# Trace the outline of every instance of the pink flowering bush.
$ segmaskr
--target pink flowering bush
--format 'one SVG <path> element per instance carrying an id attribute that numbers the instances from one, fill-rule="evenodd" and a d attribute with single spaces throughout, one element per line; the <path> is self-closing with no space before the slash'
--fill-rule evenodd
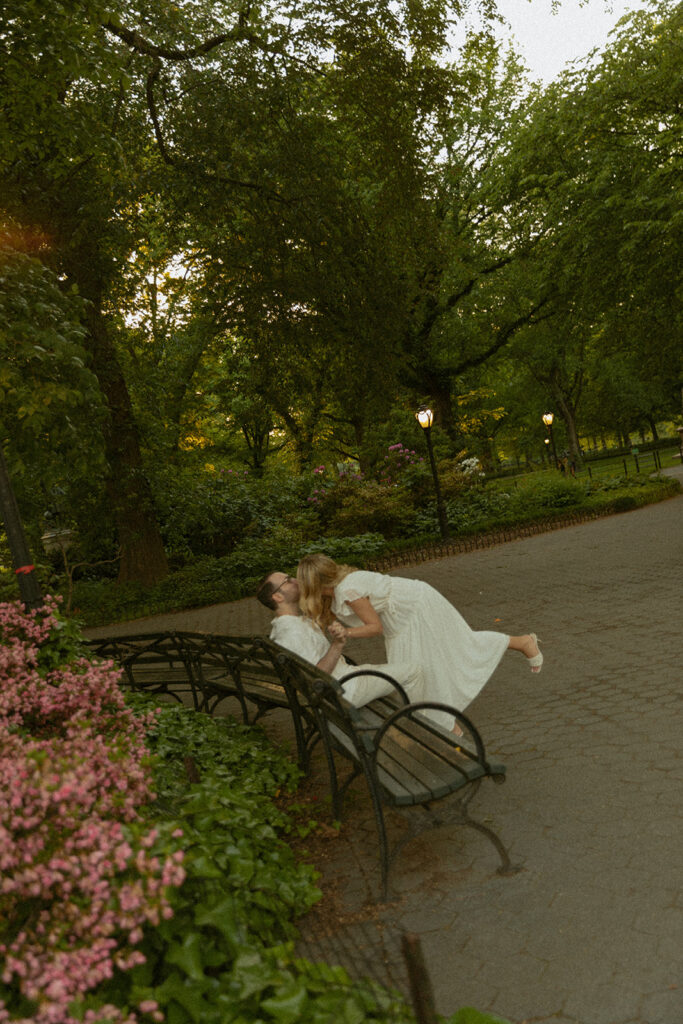
<path id="1" fill-rule="evenodd" d="M 399 442 L 388 447 L 387 453 L 376 468 L 376 476 L 380 483 L 395 486 L 408 483 L 417 470 L 419 475 L 425 460 L 413 450 Z M 412 467 L 413 473 L 407 473 Z"/>
<path id="2" fill-rule="evenodd" d="M 343 489 L 347 485 L 357 483 L 363 480 L 364 476 L 359 470 L 356 463 L 347 463 L 328 468 L 323 464 L 314 467 L 312 471 L 315 485 L 306 499 L 309 505 L 318 506 L 317 511 L 323 512 L 325 504 L 331 504 L 336 506 L 339 502 L 335 493 L 338 488 Z"/>
<path id="3" fill-rule="evenodd" d="M 381 462 L 374 468 L 374 478 L 359 472 L 355 464 L 349 464 L 332 471 L 323 466 L 316 467 L 314 486 L 307 500 L 317 514 L 321 528 L 343 538 L 369 532 L 382 534 L 386 538 L 402 537 L 410 532 L 414 511 L 412 489 L 414 482 L 424 476 L 423 459 L 415 452 L 398 443 L 389 447 Z"/>
<path id="4" fill-rule="evenodd" d="M 148 1014 L 159 1020 L 156 1005 L 125 1009 L 109 1006 L 84 1008 L 84 998 L 117 971 L 126 971 L 145 961 L 139 948 L 145 924 L 157 925 L 171 914 L 168 893 L 183 882 L 182 852 L 176 849 L 179 835 L 168 836 L 160 826 L 152 829 L 139 822 L 139 810 L 154 797 L 150 787 L 149 758 L 144 740 L 146 723 L 127 710 L 117 683 L 121 672 L 110 663 L 94 665 L 77 654 L 73 637 L 56 612 L 56 604 L 48 598 L 45 608 L 28 614 L 19 603 L 0 604 L 0 1023 L 69 1024 L 78 1020 L 134 1023 Z"/>

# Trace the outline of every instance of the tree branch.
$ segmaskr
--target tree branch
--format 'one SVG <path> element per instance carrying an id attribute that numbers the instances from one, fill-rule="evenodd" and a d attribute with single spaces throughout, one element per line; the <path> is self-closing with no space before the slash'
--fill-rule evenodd
<path id="1" fill-rule="evenodd" d="M 148 74 L 146 82 L 146 96 L 148 109 L 153 126 L 155 136 L 163 161 L 168 165 L 188 170 L 207 181 L 230 185 L 236 187 L 256 191 L 273 200 L 280 203 L 286 203 L 290 202 L 278 193 L 259 184 L 218 174 L 208 173 L 204 168 L 190 162 L 178 158 L 168 151 L 164 138 L 159 119 L 154 92 L 154 86 L 160 74 L 162 66 L 159 58 L 155 58 L 153 70 Z"/>
<path id="2" fill-rule="evenodd" d="M 521 316 L 501 330 L 493 343 L 483 352 L 461 363 L 453 369 L 452 376 L 457 376 L 468 370 L 481 365 L 504 346 L 515 331 L 531 321 L 535 313 L 539 311 L 549 300 L 548 296 L 539 302 L 527 313 Z M 539 318 L 534 322 L 540 322 L 545 319 L 551 318 L 555 313 L 551 312 L 545 316 Z"/>
<path id="3" fill-rule="evenodd" d="M 206 54 L 217 47 L 230 40 L 255 38 L 245 31 L 246 23 L 241 13 L 238 25 L 230 31 L 210 38 L 196 46 L 185 49 L 173 47 L 169 48 L 157 45 L 143 37 L 139 32 L 114 23 L 111 19 L 104 23 L 103 27 L 125 43 L 138 53 L 156 58 L 177 61 L 187 61 Z"/>
<path id="4" fill-rule="evenodd" d="M 168 153 L 160 126 L 154 93 L 154 84 L 158 78 L 161 70 L 161 64 L 159 59 L 156 59 L 153 70 L 148 74 L 146 82 L 146 96 L 148 108 L 158 146 L 163 160 L 170 165 L 175 165 L 176 160 Z"/>

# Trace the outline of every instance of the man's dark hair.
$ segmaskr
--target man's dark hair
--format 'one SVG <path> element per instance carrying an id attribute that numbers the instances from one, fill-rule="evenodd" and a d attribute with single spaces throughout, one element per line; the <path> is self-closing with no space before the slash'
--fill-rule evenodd
<path id="1" fill-rule="evenodd" d="M 260 582 L 256 588 L 255 595 L 259 602 L 272 611 L 277 611 L 277 604 L 273 599 L 273 594 L 277 588 L 271 580 L 272 572 L 266 575 Z"/>

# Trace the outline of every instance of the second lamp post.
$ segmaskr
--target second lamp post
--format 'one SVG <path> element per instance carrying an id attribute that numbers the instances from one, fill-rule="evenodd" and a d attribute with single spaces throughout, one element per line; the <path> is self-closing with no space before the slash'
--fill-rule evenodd
<path id="1" fill-rule="evenodd" d="M 427 445 L 430 462 L 434 483 L 436 497 L 437 511 L 441 535 L 442 539 L 449 539 L 449 531 L 447 519 L 441 493 L 431 437 L 431 429 L 433 422 L 433 413 L 431 409 L 423 406 L 416 412 L 416 417 L 424 432 Z"/>
<path id="2" fill-rule="evenodd" d="M 549 433 L 553 456 L 555 467 L 557 469 L 559 464 L 556 451 L 552 426 L 554 419 L 554 414 L 551 412 L 547 412 L 543 414 L 542 419 L 547 428 Z"/>

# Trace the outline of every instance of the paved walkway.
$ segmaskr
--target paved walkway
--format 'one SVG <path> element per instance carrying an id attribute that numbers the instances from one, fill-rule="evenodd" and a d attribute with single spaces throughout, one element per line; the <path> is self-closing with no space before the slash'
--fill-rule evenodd
<path id="1" fill-rule="evenodd" d="M 378 876 L 373 818 L 361 784 L 352 788 L 348 822 L 326 848 L 322 864 L 324 889 L 334 896 L 338 935 L 329 940 L 332 952 L 350 944 L 359 955 L 369 928 L 388 937 L 383 954 L 388 975 L 399 971 L 392 937 L 407 929 L 420 935 L 440 1014 L 448 1014 L 465 1004 L 493 1012 L 517 1024 L 677 1024 L 683 1023 L 683 793 L 681 652 L 681 555 L 683 551 L 683 500 L 683 495 L 655 506 L 401 571 L 402 575 L 426 579 L 454 602 L 473 627 L 519 633 L 534 629 L 544 642 L 545 663 L 541 675 L 533 676 L 520 656 L 509 653 L 470 711 L 491 752 L 508 765 L 506 786 L 483 785 L 473 804 L 472 815 L 492 824 L 525 870 L 507 879 L 494 874 L 498 859 L 487 841 L 472 831 L 445 827 L 411 841 L 391 870 L 395 899 L 384 907 L 374 907 Z M 89 632 L 99 635 L 170 627 L 240 633 L 266 631 L 269 617 L 253 599 L 154 618 Z M 275 716 L 270 728 L 277 739 L 287 735 L 287 720 Z M 370 641 L 363 651 L 380 661 L 382 647 Z M 308 935 L 311 946 L 319 944 L 314 917 Z"/>

